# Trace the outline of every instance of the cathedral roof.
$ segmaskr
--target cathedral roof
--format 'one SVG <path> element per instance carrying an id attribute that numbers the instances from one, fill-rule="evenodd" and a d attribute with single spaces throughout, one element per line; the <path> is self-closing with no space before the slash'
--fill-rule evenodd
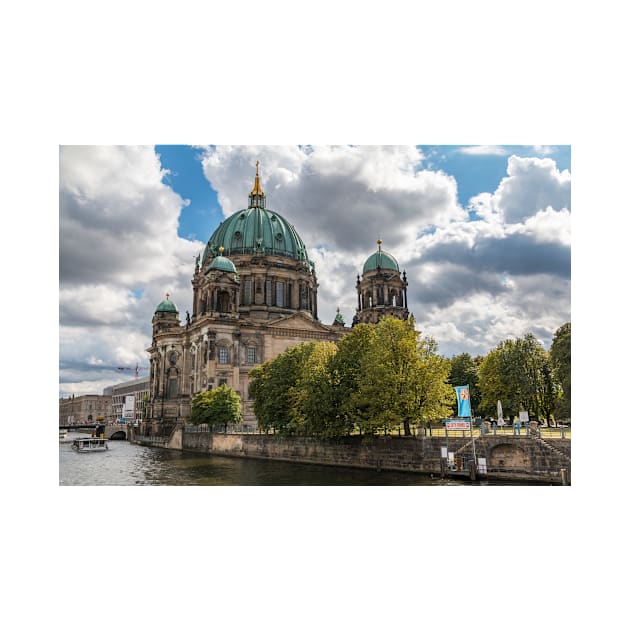
<path id="1" fill-rule="evenodd" d="M 266 208 L 266 198 L 261 188 L 257 165 L 255 184 L 249 196 L 249 207 L 233 214 L 222 222 L 211 236 L 203 254 L 203 263 L 217 255 L 222 246 L 227 256 L 242 254 L 276 255 L 294 259 L 308 261 L 308 257 L 305 245 L 293 226 L 279 214 Z"/>
<path id="2" fill-rule="evenodd" d="M 381 249 L 381 242 L 380 238 L 377 242 L 378 246 L 378 251 L 372 254 L 366 261 L 363 268 L 363 273 L 381 269 L 400 271 L 396 259 L 390 254 Z"/>
<path id="3" fill-rule="evenodd" d="M 167 292 L 166 299 L 160 303 L 157 307 L 155 312 L 171 312 L 178 313 L 177 307 L 170 299 L 169 300 L 170 296 Z"/>

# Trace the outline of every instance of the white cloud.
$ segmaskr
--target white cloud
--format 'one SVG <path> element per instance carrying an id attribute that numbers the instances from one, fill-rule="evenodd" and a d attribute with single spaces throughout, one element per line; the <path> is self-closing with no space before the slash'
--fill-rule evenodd
<path id="1" fill-rule="evenodd" d="M 182 318 L 192 299 L 190 284 L 195 255 L 203 243 L 179 238 L 177 234 L 179 214 L 186 202 L 162 181 L 164 172 L 152 147 L 74 146 L 62 147 L 60 158 L 60 389 L 62 393 L 100 393 L 102 383 L 125 379 L 125 373 L 107 376 L 107 366 L 142 364 L 146 362 L 146 349 L 151 339 L 151 319 L 155 308 L 168 290 L 177 302 Z M 84 376 L 80 382 L 73 381 L 79 373 Z"/>
<path id="2" fill-rule="evenodd" d="M 502 147 L 490 145 L 479 145 L 475 146 L 467 146 L 461 147 L 457 150 L 458 152 L 466 155 L 489 156 L 499 156 L 506 155 L 507 151 Z"/>
<path id="3" fill-rule="evenodd" d="M 498 210 L 502 212 L 505 223 L 518 223 L 542 210 L 550 206 L 555 210 L 570 209 L 571 177 L 568 170 L 559 171 L 554 160 L 549 158 L 521 157 L 513 155 L 508 160 L 507 177 L 503 179 L 494 195 L 494 202 Z"/>
<path id="4" fill-rule="evenodd" d="M 464 217 L 466 213 L 457 205 L 457 189 L 455 180 L 445 173 L 421 170 L 423 154 L 414 147 L 346 146 L 340 147 L 319 146 L 315 147 L 209 147 L 203 162 L 205 175 L 216 191 L 226 216 L 247 205 L 247 194 L 252 186 L 255 160 L 260 160 L 262 185 L 268 196 L 268 207 L 278 212 L 295 225 L 309 250 L 322 243 L 342 251 L 370 254 L 378 237 L 391 244 L 412 243 L 419 232 L 431 225 L 446 225 L 454 219 Z"/>
<path id="5" fill-rule="evenodd" d="M 527 218 L 524 223 L 514 227 L 510 230 L 514 233 L 519 232 L 523 234 L 529 235 L 537 242 L 543 243 L 546 242 L 551 243 L 555 242 L 570 247 L 571 241 L 571 216 L 567 208 L 556 212 L 552 207 L 548 207 L 544 210 L 540 210 L 532 217 Z"/>

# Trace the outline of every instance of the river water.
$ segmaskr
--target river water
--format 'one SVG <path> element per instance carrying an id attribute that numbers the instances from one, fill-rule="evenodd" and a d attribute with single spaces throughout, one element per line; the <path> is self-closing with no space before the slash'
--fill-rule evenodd
<path id="1" fill-rule="evenodd" d="M 123 441 L 109 441 L 109 451 L 88 453 L 78 453 L 71 449 L 71 439 L 86 436 L 78 433 L 69 433 L 67 441 L 59 443 L 59 484 L 63 486 L 124 486 L 143 485 L 176 486 L 192 485 L 287 486 L 351 486 L 355 485 L 378 486 L 405 486 L 412 485 L 435 486 L 472 485 L 463 480 L 433 478 L 426 475 L 325 466 L 206 455 L 142 446 Z"/>

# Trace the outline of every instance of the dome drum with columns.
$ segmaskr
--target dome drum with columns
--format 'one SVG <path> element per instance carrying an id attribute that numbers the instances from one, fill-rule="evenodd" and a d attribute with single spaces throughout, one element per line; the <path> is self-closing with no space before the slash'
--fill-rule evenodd
<path id="1" fill-rule="evenodd" d="M 257 161 L 254 186 L 249 196 L 248 207 L 233 214 L 220 224 L 209 239 L 202 256 L 197 256 L 192 281 L 193 296 L 192 315 L 187 312 L 185 323 L 180 323 L 179 312 L 168 293 L 154 313 L 152 345 L 149 349 L 151 370 L 150 394 L 141 431 L 146 434 L 166 434 L 175 426 L 189 421 L 192 399 L 197 393 L 226 384 L 239 393 L 243 406 L 244 424 L 255 427 L 256 421 L 248 391 L 250 370 L 297 344 L 306 341 L 337 341 L 350 330 L 339 311 L 330 326 L 318 320 L 317 293 L 318 285 L 314 264 L 309 259 L 305 245 L 295 229 L 285 218 L 268 208 L 265 194 L 262 190 Z M 363 268 L 363 278 L 357 280 L 358 308 L 353 322 L 375 322 L 385 314 L 407 319 L 406 277 L 401 278 L 396 259 L 382 250 L 378 240 L 379 250 L 368 258 Z"/>

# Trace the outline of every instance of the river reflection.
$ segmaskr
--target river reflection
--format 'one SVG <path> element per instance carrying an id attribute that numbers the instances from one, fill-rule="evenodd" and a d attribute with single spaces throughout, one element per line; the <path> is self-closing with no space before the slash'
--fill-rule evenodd
<path id="1" fill-rule="evenodd" d="M 191 485 L 340 486 L 364 485 L 369 486 L 410 485 L 439 486 L 466 485 L 466 481 L 434 478 L 428 475 L 366 470 L 337 467 L 205 455 L 141 446 L 122 441 L 109 441 L 109 451 L 92 453 L 78 453 L 71 449 L 71 442 L 67 441 L 59 444 L 59 483 L 63 486 L 121 486 L 144 485 L 174 486 Z M 81 436 L 70 432 L 68 439 Z"/>

